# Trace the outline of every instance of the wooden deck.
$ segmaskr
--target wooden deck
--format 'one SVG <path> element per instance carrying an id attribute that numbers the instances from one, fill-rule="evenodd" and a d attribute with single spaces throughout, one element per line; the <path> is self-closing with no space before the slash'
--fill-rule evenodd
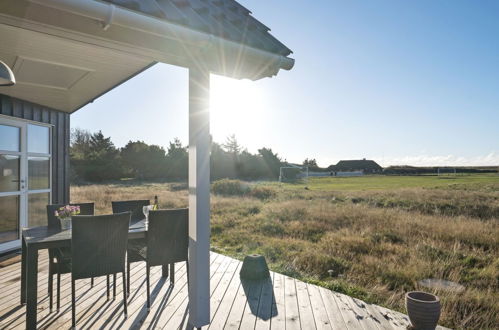
<path id="1" fill-rule="evenodd" d="M 408 324 L 408 319 L 405 315 L 375 305 L 371 305 L 350 297 L 276 273 L 271 273 L 271 279 L 263 282 L 241 282 L 239 275 L 241 262 L 219 254 L 211 253 L 211 323 L 208 329 L 405 329 Z M 88 281 L 77 281 L 77 325 L 79 329 L 139 329 L 183 329 L 188 327 L 187 289 L 184 263 L 177 265 L 175 276 L 176 281 L 174 286 L 170 286 L 169 280 L 161 277 L 161 267 L 154 267 L 151 271 L 151 280 L 152 305 L 148 313 L 145 307 L 145 264 L 135 262 L 131 271 L 131 289 L 128 310 L 128 318 L 124 319 L 122 311 L 121 276 L 118 277 L 116 300 L 106 300 L 105 277 L 97 279 L 92 289 Z M 25 307 L 19 305 L 20 275 L 20 257 L 8 261 L 0 270 L 0 329 L 25 329 Z M 63 275 L 61 287 L 61 311 L 50 313 L 48 304 L 47 287 L 47 253 L 41 253 L 39 259 L 38 325 L 40 329 L 67 329 L 71 327 L 71 306 L 70 275 Z"/>

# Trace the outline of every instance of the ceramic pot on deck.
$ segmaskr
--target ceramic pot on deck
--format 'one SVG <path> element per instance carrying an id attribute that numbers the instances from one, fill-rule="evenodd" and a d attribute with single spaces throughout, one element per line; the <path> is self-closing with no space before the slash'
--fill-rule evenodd
<path id="1" fill-rule="evenodd" d="M 413 291 L 406 294 L 406 306 L 409 318 L 414 329 L 421 330 L 434 330 L 437 326 L 441 311 L 440 300 L 436 295 L 420 291 Z"/>

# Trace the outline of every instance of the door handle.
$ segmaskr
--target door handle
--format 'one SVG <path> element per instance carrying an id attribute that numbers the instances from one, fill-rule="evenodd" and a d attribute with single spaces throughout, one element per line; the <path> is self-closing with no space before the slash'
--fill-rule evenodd
<path id="1" fill-rule="evenodd" d="M 26 181 L 22 179 L 20 180 L 12 180 L 12 182 L 18 182 L 23 183 Z"/>

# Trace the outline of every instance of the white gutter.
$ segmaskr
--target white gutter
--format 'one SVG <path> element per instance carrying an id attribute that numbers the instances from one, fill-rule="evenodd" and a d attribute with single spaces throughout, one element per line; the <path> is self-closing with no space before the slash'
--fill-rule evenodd
<path id="1" fill-rule="evenodd" d="M 107 3 L 91 0 L 27 0 L 42 6 L 53 8 L 96 20 L 102 23 L 103 29 L 107 30 L 110 26 L 115 25 L 131 29 L 153 35 L 178 41 L 198 47 L 203 51 L 211 49 L 216 46 L 223 49 L 226 54 L 244 54 L 245 59 L 257 63 L 268 63 L 268 69 L 275 75 L 280 69 L 291 70 L 294 65 L 294 59 L 234 42 L 211 34 L 202 32 L 142 14 Z"/>

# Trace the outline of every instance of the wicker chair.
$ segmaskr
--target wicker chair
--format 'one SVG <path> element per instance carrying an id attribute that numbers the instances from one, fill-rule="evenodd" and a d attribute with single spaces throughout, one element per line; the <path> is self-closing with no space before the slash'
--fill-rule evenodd
<path id="1" fill-rule="evenodd" d="M 188 208 L 182 209 L 158 210 L 149 212 L 149 221 L 146 242 L 145 246 L 129 246 L 127 250 L 128 286 L 128 290 L 130 289 L 129 284 L 130 263 L 140 261 L 146 261 L 147 302 L 147 308 L 150 309 L 150 267 L 155 266 L 165 266 L 170 265 L 170 282 L 174 285 L 174 263 L 179 262 L 186 261 L 187 277 L 189 272 L 188 263 Z"/>
<path id="2" fill-rule="evenodd" d="M 53 302 L 53 278 L 54 274 L 57 274 L 57 310 L 60 310 L 60 290 L 61 274 L 70 273 L 71 253 L 71 248 L 51 248 L 49 251 L 49 263 L 48 290 L 50 310 L 52 312 Z M 52 204 L 46 206 L 47 212 L 48 227 L 60 230 L 61 228 L 59 219 L 55 215 L 55 211 L 68 204 Z M 94 203 L 73 203 L 72 206 L 80 206 L 80 215 L 94 215 Z M 93 278 L 91 283 L 93 287 Z"/>
<path id="3" fill-rule="evenodd" d="M 112 201 L 112 209 L 113 213 L 131 212 L 131 224 L 135 223 L 144 219 L 143 206 L 150 205 L 150 200 L 128 200 L 126 201 Z"/>
<path id="4" fill-rule="evenodd" d="M 143 206 L 150 205 L 150 200 L 125 200 L 123 201 L 112 201 L 112 209 L 113 213 L 131 212 L 131 223 L 133 224 L 144 219 Z M 145 246 L 145 239 L 135 239 L 129 241 L 129 246 L 132 245 Z M 128 267 L 127 273 L 128 279 L 127 278 L 128 287 L 130 284 L 130 270 Z M 113 288 L 113 295 L 115 295 L 115 290 L 116 286 L 114 283 Z"/>
<path id="5" fill-rule="evenodd" d="M 74 216 L 72 222 L 72 241 L 71 245 L 72 257 L 71 269 L 72 281 L 71 285 L 72 295 L 72 327 L 76 328 L 75 295 L 75 285 L 76 280 L 102 276 L 119 273 L 122 273 L 123 291 L 123 303 L 125 319 L 127 316 L 127 310 L 125 270 L 125 259 L 130 221 L 130 212 L 125 213 L 96 216 Z"/>

